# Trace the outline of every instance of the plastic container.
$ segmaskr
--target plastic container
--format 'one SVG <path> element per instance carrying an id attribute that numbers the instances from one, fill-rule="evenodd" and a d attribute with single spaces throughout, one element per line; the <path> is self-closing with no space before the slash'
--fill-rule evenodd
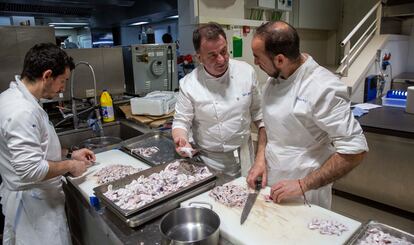
<path id="1" fill-rule="evenodd" d="M 101 94 L 100 101 L 102 113 L 103 121 L 106 122 L 111 122 L 115 120 L 113 105 L 112 99 L 109 93 L 107 90 L 103 90 L 103 93 Z"/>
<path id="2" fill-rule="evenodd" d="M 385 106 L 398 107 L 405 108 L 406 106 L 406 101 L 408 100 L 404 99 L 392 98 L 388 98 L 385 96 L 383 96 L 382 99 L 382 105 Z"/>

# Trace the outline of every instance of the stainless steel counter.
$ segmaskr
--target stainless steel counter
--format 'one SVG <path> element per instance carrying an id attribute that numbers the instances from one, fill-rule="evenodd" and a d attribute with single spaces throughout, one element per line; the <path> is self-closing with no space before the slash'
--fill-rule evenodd
<path id="1" fill-rule="evenodd" d="M 409 114 L 404 111 L 404 108 L 388 107 L 383 107 L 370 110 L 368 114 L 364 115 L 358 119 L 364 131 L 369 147 L 369 151 L 366 157 L 361 164 L 346 176 L 339 180 L 334 185 L 334 189 L 338 190 L 381 203 L 408 212 L 409 216 L 414 217 L 414 183 L 414 114 Z"/>
<path id="2" fill-rule="evenodd" d="M 161 216 L 141 226 L 135 228 L 131 228 L 121 221 L 115 214 L 103 207 L 99 210 L 97 210 L 89 205 L 89 204 L 79 192 L 69 181 L 68 183 L 63 185 L 64 190 L 66 197 L 68 220 L 72 235 L 73 244 L 98 244 L 103 245 L 108 244 L 132 244 L 136 245 L 145 244 L 161 244 L 161 235 L 158 228 Z M 217 185 L 221 185 L 233 179 L 231 177 L 223 175 L 219 175 L 217 181 Z M 221 244 L 231 244 L 227 241 L 221 240 Z"/>

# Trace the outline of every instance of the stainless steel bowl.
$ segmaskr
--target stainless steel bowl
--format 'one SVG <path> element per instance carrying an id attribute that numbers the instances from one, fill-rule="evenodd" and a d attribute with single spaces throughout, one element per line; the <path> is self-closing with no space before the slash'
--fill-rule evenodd
<path id="1" fill-rule="evenodd" d="M 198 206 L 190 206 L 176 209 L 166 214 L 162 219 L 160 225 L 160 230 L 163 237 L 162 244 L 187 245 L 191 244 L 198 245 L 217 245 L 219 241 L 219 237 L 220 217 L 211 209 Z"/>
<path id="2" fill-rule="evenodd" d="M 122 139 L 118 137 L 107 136 L 104 136 L 100 137 L 96 137 L 88 139 L 82 142 L 81 143 L 79 146 L 81 148 L 87 148 L 93 150 L 98 148 L 102 148 L 107 146 L 117 144 L 123 141 L 122 140 Z"/>

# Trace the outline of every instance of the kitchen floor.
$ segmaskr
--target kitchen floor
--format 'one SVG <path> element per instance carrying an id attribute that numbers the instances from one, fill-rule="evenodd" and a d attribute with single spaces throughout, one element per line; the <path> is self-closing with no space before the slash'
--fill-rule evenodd
<path id="1" fill-rule="evenodd" d="M 414 221 L 407 218 L 403 217 L 375 208 L 368 206 L 358 202 L 354 201 L 333 194 L 332 207 L 332 211 L 336 212 L 348 217 L 359 221 L 364 223 L 370 220 L 374 220 L 391 226 L 407 232 L 413 234 L 414 234 Z"/>

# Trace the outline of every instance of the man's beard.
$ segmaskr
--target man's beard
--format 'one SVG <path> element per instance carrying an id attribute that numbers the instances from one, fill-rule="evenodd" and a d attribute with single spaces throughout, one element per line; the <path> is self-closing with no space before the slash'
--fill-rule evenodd
<path id="1" fill-rule="evenodd" d="M 277 68 L 276 67 L 272 61 L 272 64 L 275 71 L 271 74 L 268 75 L 276 79 L 278 78 L 280 74 L 280 70 Z"/>

